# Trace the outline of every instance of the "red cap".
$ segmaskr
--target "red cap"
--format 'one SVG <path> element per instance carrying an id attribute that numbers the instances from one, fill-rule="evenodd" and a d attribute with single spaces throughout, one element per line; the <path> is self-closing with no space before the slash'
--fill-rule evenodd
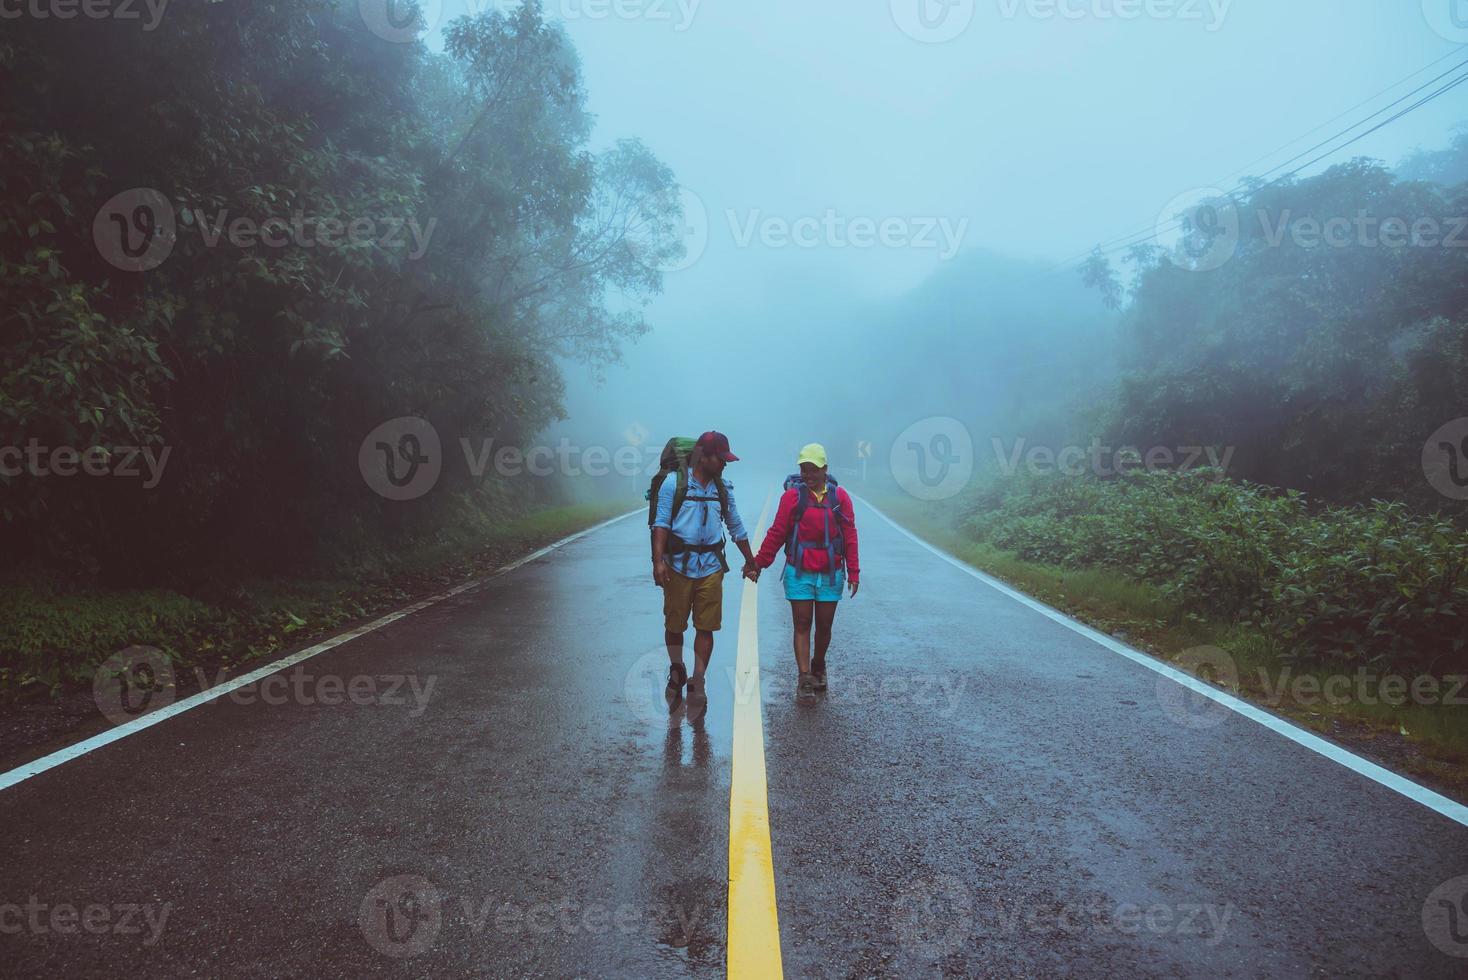
<path id="1" fill-rule="evenodd" d="M 738 457 L 731 452 L 728 438 L 722 433 L 710 430 L 701 435 L 697 441 L 698 447 L 707 452 L 713 453 L 726 462 L 738 461 Z"/>

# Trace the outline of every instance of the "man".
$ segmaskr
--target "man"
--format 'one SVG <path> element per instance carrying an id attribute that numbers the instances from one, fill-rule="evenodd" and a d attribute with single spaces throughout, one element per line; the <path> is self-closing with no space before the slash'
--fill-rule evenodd
<path id="1" fill-rule="evenodd" d="M 735 506 L 732 485 L 721 478 L 727 463 L 738 460 L 724 434 L 712 430 L 701 435 L 692 454 L 685 498 L 675 514 L 674 507 L 677 480 L 669 478 L 661 484 L 653 527 L 653 582 L 664 591 L 665 639 L 671 663 L 666 695 L 676 704 L 686 683 L 689 721 L 699 722 L 707 706 L 705 675 L 713 651 L 714 635 L 721 627 L 723 575 L 728 569 L 723 531 L 725 524 L 745 559 L 743 574 L 751 577 L 755 567 L 747 532 Z M 691 612 L 695 632 L 693 676 L 689 677 L 683 661 L 684 636 Z"/>

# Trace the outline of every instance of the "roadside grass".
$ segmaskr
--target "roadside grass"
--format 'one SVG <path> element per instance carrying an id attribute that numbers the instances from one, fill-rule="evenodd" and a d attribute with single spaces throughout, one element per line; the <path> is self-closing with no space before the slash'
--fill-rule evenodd
<path id="1" fill-rule="evenodd" d="M 95 668 L 110 655 L 132 645 L 158 647 L 177 665 L 227 669 L 266 658 L 349 623 L 376 615 L 419 597 L 490 572 L 525 553 L 636 508 L 632 502 L 584 503 L 542 510 L 496 526 L 486 519 L 464 522 L 385 564 L 375 558 L 336 569 L 335 574 L 264 580 L 212 581 L 194 590 L 119 590 L 73 589 L 51 577 L 25 577 L 13 572 L 0 581 L 0 701 L 35 700 L 90 683 Z"/>
<path id="2" fill-rule="evenodd" d="M 1386 680 L 1394 671 L 1365 664 L 1351 672 L 1299 662 L 1273 638 L 1251 625 L 1223 623 L 1200 616 L 1153 586 L 1108 569 L 1074 569 L 1028 561 L 967 535 L 957 526 L 957 513 L 941 504 L 885 496 L 872 496 L 873 504 L 913 533 L 963 561 L 1092 626 L 1183 670 L 1188 666 L 1178 661 L 1187 651 L 1206 646 L 1226 651 L 1238 671 L 1236 679 L 1207 676 L 1203 679 L 1320 734 L 1341 741 L 1392 767 L 1420 777 L 1459 799 L 1468 799 L 1468 686 L 1458 688 L 1455 679 L 1403 677 L 1401 684 Z M 1410 694 L 1415 680 L 1434 703 L 1417 703 Z M 1348 693 L 1343 694 L 1342 674 L 1349 676 Z"/>

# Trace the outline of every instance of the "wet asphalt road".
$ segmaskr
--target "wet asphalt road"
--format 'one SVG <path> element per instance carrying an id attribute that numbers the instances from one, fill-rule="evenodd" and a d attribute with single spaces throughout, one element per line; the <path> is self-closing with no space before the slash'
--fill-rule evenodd
<path id="1" fill-rule="evenodd" d="M 729 576 L 706 717 L 697 728 L 661 701 L 660 597 L 648 580 L 645 527 L 633 517 L 526 566 L 290 669 L 273 689 L 246 688 L 0 792 L 0 976 L 716 976 L 724 972 L 733 679 L 741 582 Z M 938 560 L 861 507 L 864 590 L 837 615 L 828 692 L 814 708 L 795 706 L 787 611 L 775 573 L 760 583 L 760 635 L 772 845 L 785 970 L 789 976 L 1462 976 L 1467 965 L 1429 943 L 1422 912 L 1434 888 L 1468 871 L 1468 830 L 1236 715 L 1205 729 L 1175 721 L 1153 675 Z M 740 504 L 751 527 L 763 502 L 745 491 Z"/>

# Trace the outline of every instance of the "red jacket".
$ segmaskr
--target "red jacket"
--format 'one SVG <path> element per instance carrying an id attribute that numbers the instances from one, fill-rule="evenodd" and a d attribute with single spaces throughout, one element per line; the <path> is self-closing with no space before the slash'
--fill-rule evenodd
<path id="1" fill-rule="evenodd" d="M 794 513 L 799 497 L 799 489 L 785 490 L 780 501 L 776 517 L 768 530 L 755 561 L 761 569 L 772 565 L 777 555 L 786 545 L 793 522 Z M 844 489 L 837 487 L 835 493 L 844 519 L 839 522 L 839 532 L 842 537 L 844 549 L 844 562 L 848 578 L 853 582 L 859 581 L 860 570 L 857 535 L 851 498 Z M 827 509 L 819 506 L 812 500 L 802 518 L 798 533 L 800 541 L 821 543 L 825 541 L 825 523 L 829 519 Z"/>

